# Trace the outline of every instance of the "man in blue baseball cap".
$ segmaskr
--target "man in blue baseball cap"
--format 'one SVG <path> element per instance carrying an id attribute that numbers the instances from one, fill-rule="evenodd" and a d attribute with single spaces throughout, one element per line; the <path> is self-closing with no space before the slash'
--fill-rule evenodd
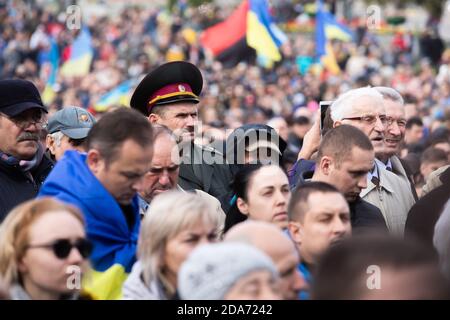
<path id="1" fill-rule="evenodd" d="M 47 148 L 52 158 L 57 161 L 62 157 L 67 150 L 76 150 L 80 152 L 86 152 L 85 141 L 88 134 L 93 125 L 96 123 L 94 116 L 84 109 L 76 106 L 68 106 L 58 111 L 49 118 L 47 128 L 48 134 L 46 140 Z"/>
<path id="2" fill-rule="evenodd" d="M 38 140 L 45 124 L 47 109 L 43 104 L 39 93 L 34 84 L 25 80 L 0 80 L 0 223 L 8 213 L 15 206 L 36 196 L 41 185 L 53 167 L 53 163 L 45 154 L 44 146 Z"/>

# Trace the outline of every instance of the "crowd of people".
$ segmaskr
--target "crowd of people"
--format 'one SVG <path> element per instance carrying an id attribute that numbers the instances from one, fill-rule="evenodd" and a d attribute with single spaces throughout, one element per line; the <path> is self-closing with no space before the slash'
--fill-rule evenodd
<path id="1" fill-rule="evenodd" d="M 203 50 L 196 33 L 223 17 L 226 13 L 216 9 L 207 13 L 187 7 L 170 16 L 164 10 L 128 8 L 115 17 L 92 18 L 87 22 L 93 38 L 94 55 L 88 75 L 80 77 L 57 76 L 57 97 L 47 105 L 42 100 L 46 79 L 42 64 L 53 36 L 63 54 L 76 34 L 64 26 L 64 17 L 38 7 L 28 11 L 30 4 L 9 2 L 0 8 L 0 61 L 0 296 L 9 299 L 148 299 L 449 299 L 450 197 L 450 52 L 425 34 L 419 44 L 430 46 L 418 54 L 395 36 L 391 46 L 384 46 L 376 35 L 363 31 L 355 43 L 334 42 L 341 73 L 336 75 L 310 68 L 305 70 L 297 64 L 299 57 L 313 55 L 314 43 L 308 35 L 292 34 L 282 48 L 283 60 L 268 70 L 255 62 L 226 68 Z M 100 97 L 126 79 L 137 79 L 128 108 L 113 105 L 108 112 L 98 113 L 94 108 Z M 319 101 L 331 101 L 327 110 L 319 110 Z"/>

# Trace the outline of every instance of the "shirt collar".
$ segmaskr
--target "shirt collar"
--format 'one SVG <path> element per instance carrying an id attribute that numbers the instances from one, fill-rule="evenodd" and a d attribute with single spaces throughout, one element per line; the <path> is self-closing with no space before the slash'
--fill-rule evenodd
<path id="1" fill-rule="evenodd" d="M 374 165 L 371 171 L 368 172 L 367 179 L 368 182 L 372 180 L 372 177 L 376 177 L 379 178 L 379 171 L 378 167 L 380 162 L 381 164 L 381 161 L 378 161 L 376 158 L 374 164 Z"/>
<path id="2" fill-rule="evenodd" d="M 147 201 L 138 194 L 139 211 L 141 216 L 141 217 L 145 216 L 146 211 L 148 210 L 149 204 Z"/>
<path id="3" fill-rule="evenodd" d="M 386 163 L 383 163 L 383 162 L 376 159 L 376 160 L 379 167 L 385 169 L 392 171 L 393 167 L 392 169 L 392 164 L 390 159 L 390 157 Z"/>
<path id="4" fill-rule="evenodd" d="M 364 198 L 363 197 L 376 187 L 371 181 L 372 181 L 372 177 L 376 177 L 379 179 L 380 187 L 391 193 L 393 193 L 394 192 L 390 182 L 386 179 L 386 173 L 384 172 L 388 171 L 382 166 L 386 166 L 380 161 L 381 160 L 375 159 L 375 161 L 373 169 L 367 175 L 367 188 L 363 189 L 360 194 L 360 197 Z"/>

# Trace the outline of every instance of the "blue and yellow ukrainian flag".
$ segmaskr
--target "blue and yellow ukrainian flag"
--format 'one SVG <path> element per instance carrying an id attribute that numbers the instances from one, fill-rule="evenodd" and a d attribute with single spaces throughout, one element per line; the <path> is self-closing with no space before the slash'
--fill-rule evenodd
<path id="1" fill-rule="evenodd" d="M 346 26 L 336 21 L 336 18 L 331 13 L 324 11 L 322 0 L 317 0 L 316 27 L 315 35 L 316 43 L 316 58 L 322 62 L 322 63 L 331 73 L 336 74 L 340 72 L 340 69 L 336 61 L 330 42 L 330 40 L 335 39 L 343 41 L 353 41 L 354 37 L 353 32 Z"/>
<path id="2" fill-rule="evenodd" d="M 98 242 L 94 233 L 90 231 L 89 238 L 94 242 L 94 250 L 90 259 L 92 267 L 90 271 L 84 276 L 82 287 L 83 291 L 89 294 L 94 300 L 116 300 L 122 298 L 122 286 L 131 271 L 131 268 L 136 260 L 135 256 L 138 233 L 138 227 L 133 233 L 134 237 L 130 239 L 121 239 L 120 235 L 111 227 L 102 229 L 95 226 L 95 232 L 98 232 Z M 109 244 L 104 241 L 109 238 L 112 240 Z M 108 229 L 113 233 L 107 235 Z M 86 220 L 89 224 L 89 219 Z"/>
<path id="3" fill-rule="evenodd" d="M 83 76 L 88 74 L 93 56 L 93 50 L 91 36 L 89 31 L 87 27 L 83 27 L 80 31 L 78 35 L 75 39 L 70 48 L 70 52 L 69 59 L 62 65 L 61 70 L 61 74 L 64 76 Z"/>
<path id="4" fill-rule="evenodd" d="M 56 81 L 58 72 L 60 56 L 59 53 L 59 49 L 57 44 L 54 38 L 50 38 L 50 48 L 48 56 L 48 60 L 45 62 L 50 69 L 44 91 L 42 95 L 42 99 L 45 104 L 50 104 L 54 99 L 56 94 L 54 88 Z"/>
<path id="5" fill-rule="evenodd" d="M 136 196 L 132 203 L 135 221 L 134 225 L 130 230 L 123 217 L 117 216 L 123 213 L 118 210 L 103 210 L 105 217 L 98 217 L 88 211 L 85 215 L 88 236 L 94 245 L 92 254 L 90 258 L 91 270 L 84 276 L 82 286 L 83 290 L 97 300 L 116 300 L 122 298 L 122 287 L 130 272 L 132 267 L 136 260 L 137 243 L 139 234 L 140 222 L 138 212 L 138 201 Z M 104 205 L 105 209 L 109 206 Z"/>
<path id="6" fill-rule="evenodd" d="M 250 3 L 247 15 L 247 30 L 246 37 L 248 45 L 256 50 L 259 60 L 264 61 L 269 65 L 282 59 L 279 49 L 280 47 L 287 39 L 286 35 L 273 22 L 269 10 L 267 0 L 249 0 Z"/>
<path id="7" fill-rule="evenodd" d="M 55 166 L 40 189 L 38 197 L 50 196 L 76 207 L 82 212 L 86 223 L 86 233 L 88 238 L 93 244 L 93 250 L 89 260 L 92 269 L 83 276 L 82 289 L 95 299 L 109 300 L 122 298 L 122 285 L 130 272 L 136 260 L 136 252 L 140 226 L 139 205 L 138 195 L 134 196 L 131 203 L 131 213 L 133 217 L 133 224 L 129 224 L 119 204 L 116 200 L 90 170 L 87 164 L 87 155 L 73 150 L 68 150 L 60 161 Z"/>
<path id="8" fill-rule="evenodd" d="M 94 109 L 97 112 L 104 112 L 109 108 L 113 106 L 130 106 L 130 94 L 133 87 L 136 83 L 136 80 L 132 79 L 123 82 L 102 96 L 100 98 L 96 104 L 95 102 Z"/>

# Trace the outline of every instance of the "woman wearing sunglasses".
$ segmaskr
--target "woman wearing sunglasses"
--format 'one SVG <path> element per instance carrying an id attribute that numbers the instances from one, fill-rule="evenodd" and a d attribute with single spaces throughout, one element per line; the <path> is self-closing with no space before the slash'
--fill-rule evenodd
<path id="1" fill-rule="evenodd" d="M 76 299 L 80 298 L 80 287 L 82 274 L 88 266 L 88 258 L 92 250 L 92 245 L 86 238 L 84 220 L 78 209 L 49 198 L 43 198 L 23 203 L 10 212 L 0 227 L 0 276 L 9 288 L 10 299 L 19 300 L 43 300 Z"/>
<path id="2" fill-rule="evenodd" d="M 216 242 L 223 227 L 224 217 L 211 203 L 200 196 L 193 193 L 174 191 L 167 191 L 154 198 L 141 224 L 138 246 L 138 262 L 134 265 L 131 273 L 125 282 L 123 288 L 123 298 L 129 300 L 158 300 L 177 299 L 176 293 L 178 274 L 181 265 L 195 248 L 202 244 Z"/>

